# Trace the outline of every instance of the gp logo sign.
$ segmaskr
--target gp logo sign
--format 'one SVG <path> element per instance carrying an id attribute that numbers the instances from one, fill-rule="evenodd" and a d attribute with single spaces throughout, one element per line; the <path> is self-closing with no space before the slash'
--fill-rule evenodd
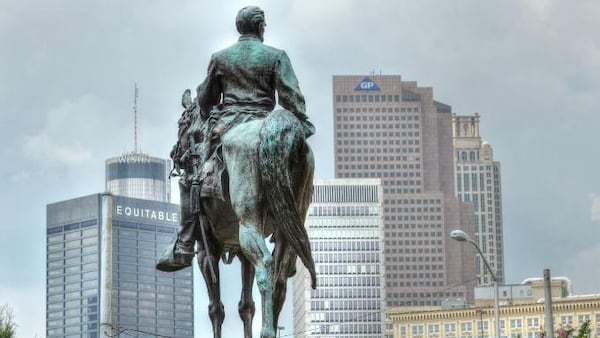
<path id="1" fill-rule="evenodd" d="M 380 89 L 375 82 L 370 79 L 370 77 L 365 77 L 358 85 L 355 89 L 357 91 L 365 91 L 380 90 Z"/>

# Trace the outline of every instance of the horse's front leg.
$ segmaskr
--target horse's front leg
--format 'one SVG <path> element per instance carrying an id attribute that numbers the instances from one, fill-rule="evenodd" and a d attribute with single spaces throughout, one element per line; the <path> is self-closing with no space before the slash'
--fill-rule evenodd
<path id="1" fill-rule="evenodd" d="M 251 262 L 246 259 L 242 254 L 238 254 L 241 263 L 242 283 L 242 291 L 240 301 L 238 305 L 238 311 L 241 319 L 242 319 L 244 327 L 244 338 L 252 338 L 252 323 L 255 312 L 255 304 L 252 297 L 252 290 L 254 279 L 255 269 Z"/>
<path id="2" fill-rule="evenodd" d="M 199 247 L 198 254 L 198 264 L 206 284 L 209 298 L 208 310 L 213 329 L 213 338 L 221 338 L 221 329 L 225 316 L 224 307 L 221 300 L 220 287 L 219 260 L 221 256 L 221 249 L 214 245 L 205 245 L 201 237 L 197 242 Z"/>

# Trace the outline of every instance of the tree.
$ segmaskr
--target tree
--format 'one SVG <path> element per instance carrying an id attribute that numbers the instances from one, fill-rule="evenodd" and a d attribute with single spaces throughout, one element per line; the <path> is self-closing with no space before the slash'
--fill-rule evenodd
<path id="1" fill-rule="evenodd" d="M 0 338 L 11 338 L 15 337 L 16 329 L 16 325 L 14 321 L 14 316 L 11 308 L 6 304 L 0 306 Z"/>
<path id="2" fill-rule="evenodd" d="M 590 321 L 589 319 L 582 323 L 575 338 L 589 338 L 591 335 Z"/>

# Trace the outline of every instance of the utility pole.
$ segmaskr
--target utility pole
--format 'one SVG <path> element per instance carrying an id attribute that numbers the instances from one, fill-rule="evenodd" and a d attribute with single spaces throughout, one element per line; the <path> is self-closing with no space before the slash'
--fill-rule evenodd
<path id="1" fill-rule="evenodd" d="M 544 302 L 545 324 L 545 329 L 546 333 L 545 338 L 554 338 L 554 332 L 553 313 L 552 306 L 551 283 L 550 269 L 544 269 L 543 275 L 544 281 Z"/>

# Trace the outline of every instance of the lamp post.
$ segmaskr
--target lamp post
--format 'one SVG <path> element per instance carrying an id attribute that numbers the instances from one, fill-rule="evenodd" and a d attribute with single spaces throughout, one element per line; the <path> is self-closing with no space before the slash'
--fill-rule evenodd
<path id="1" fill-rule="evenodd" d="M 494 283 L 494 301 L 495 331 L 495 337 L 500 338 L 499 303 L 499 298 L 498 283 L 497 279 L 496 274 L 492 269 L 490 265 L 478 244 L 467 235 L 464 231 L 460 230 L 454 230 L 450 232 L 450 237 L 455 240 L 463 242 L 469 242 L 476 248 L 485 264 L 488 271 L 491 276 Z"/>

